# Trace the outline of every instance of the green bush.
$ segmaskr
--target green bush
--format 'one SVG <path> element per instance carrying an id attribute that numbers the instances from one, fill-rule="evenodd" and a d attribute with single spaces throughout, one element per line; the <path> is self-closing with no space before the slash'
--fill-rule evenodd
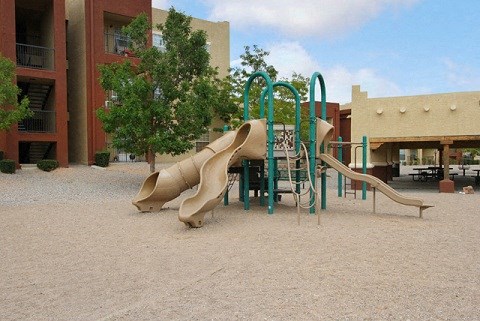
<path id="1" fill-rule="evenodd" d="M 478 165 L 480 162 L 480 160 L 477 160 L 469 158 L 465 158 L 461 163 L 465 164 L 466 165 Z"/>
<path id="2" fill-rule="evenodd" d="M 15 173 L 16 167 L 15 161 L 10 159 L 2 159 L 4 160 L 0 160 L 0 171 L 3 173 L 11 174 Z"/>
<path id="3" fill-rule="evenodd" d="M 42 170 L 48 172 L 49 172 L 59 167 L 59 164 L 57 160 L 45 159 L 44 160 L 40 160 L 37 164 L 37 167 Z"/>
<path id="4" fill-rule="evenodd" d="M 95 163 L 97 166 L 104 167 L 108 167 L 110 158 L 110 152 L 106 151 L 102 151 L 100 152 L 96 152 L 95 155 Z"/>

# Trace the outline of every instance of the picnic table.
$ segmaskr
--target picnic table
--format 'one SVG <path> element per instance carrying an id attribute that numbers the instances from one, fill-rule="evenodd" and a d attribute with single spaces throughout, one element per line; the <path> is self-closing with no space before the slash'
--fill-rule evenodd
<path id="1" fill-rule="evenodd" d="M 415 178 L 420 181 L 426 181 L 429 176 L 431 176 L 431 173 L 429 168 L 427 167 L 423 167 L 421 168 L 413 168 L 414 171 L 417 171 L 417 173 L 410 173 L 409 176 L 412 176 L 413 181 L 417 180 Z"/>
<path id="2" fill-rule="evenodd" d="M 466 170 L 470 169 L 470 165 L 466 164 L 460 164 L 459 166 L 458 164 L 458 169 L 462 170 L 463 172 L 463 176 L 465 176 L 465 174 Z"/>
<path id="3" fill-rule="evenodd" d="M 417 177 L 418 182 L 419 181 L 426 181 L 430 178 L 434 178 L 441 179 L 443 176 L 443 167 L 441 166 L 430 166 L 428 167 L 424 167 L 414 168 L 412 169 L 418 172 L 416 173 L 412 173 L 408 174 L 413 177 L 411 178 L 415 181 Z M 453 180 L 455 175 L 458 175 L 458 173 L 450 173 L 449 175 L 452 180 Z M 454 168 L 449 167 L 450 171 Z M 479 181 L 480 179 L 480 173 L 479 175 Z"/>
<path id="4" fill-rule="evenodd" d="M 472 171 L 476 172 L 476 175 L 471 176 L 475 178 L 475 185 L 480 185 L 480 169 L 472 169 Z"/>

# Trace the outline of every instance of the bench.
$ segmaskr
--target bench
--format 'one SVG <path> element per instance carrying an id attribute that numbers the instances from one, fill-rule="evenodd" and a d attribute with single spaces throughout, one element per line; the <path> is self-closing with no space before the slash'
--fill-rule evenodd
<path id="1" fill-rule="evenodd" d="M 441 179 L 444 177 L 439 175 L 425 172 L 420 172 L 422 173 L 411 173 L 407 175 L 412 176 L 412 178 L 415 182 L 416 179 L 414 178 L 419 178 L 416 180 L 421 181 L 425 181 L 429 178 L 433 178 L 438 177 L 436 178 Z M 449 176 L 451 180 L 454 180 L 454 177 L 459 174 L 457 173 L 449 173 Z M 477 176 L 473 176 L 471 177 L 475 177 Z"/>
<path id="2" fill-rule="evenodd" d="M 414 182 L 416 177 L 420 177 L 422 175 L 420 174 L 415 173 L 411 173 L 407 175 L 412 176 L 412 179 Z"/>
<path id="3" fill-rule="evenodd" d="M 471 177 L 475 179 L 475 185 L 480 185 L 480 176 L 475 175 L 471 175 Z"/>
<path id="4" fill-rule="evenodd" d="M 412 178 L 415 182 L 415 178 L 417 177 L 419 181 L 425 181 L 430 177 L 434 177 L 434 174 L 431 174 L 427 172 L 423 172 L 419 173 L 411 173 L 407 175 L 412 176 Z"/>
<path id="5" fill-rule="evenodd" d="M 444 176 L 443 173 L 444 172 L 438 172 L 435 176 L 438 180 L 442 180 Z M 454 180 L 455 176 L 459 174 L 457 173 L 449 173 L 449 178 L 452 180 Z"/>

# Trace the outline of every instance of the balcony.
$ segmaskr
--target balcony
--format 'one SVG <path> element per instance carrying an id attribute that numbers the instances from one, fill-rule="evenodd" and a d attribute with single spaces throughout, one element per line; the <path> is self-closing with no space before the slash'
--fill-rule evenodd
<path id="1" fill-rule="evenodd" d="M 21 132 L 48 133 L 55 133 L 55 127 L 56 115 L 55 111 L 43 110 L 33 110 L 35 114 L 31 117 L 25 119 L 18 123 L 18 131 Z"/>
<path id="2" fill-rule="evenodd" d="M 124 35 L 116 33 L 114 34 L 109 33 L 105 33 L 104 35 L 105 43 L 105 52 L 125 56 L 132 56 L 132 54 L 129 50 L 128 48 L 130 43 L 130 38 Z"/>
<path id="3" fill-rule="evenodd" d="M 52 70 L 54 69 L 54 49 L 40 46 L 17 43 L 16 48 L 17 66 L 20 66 L 30 68 Z"/>

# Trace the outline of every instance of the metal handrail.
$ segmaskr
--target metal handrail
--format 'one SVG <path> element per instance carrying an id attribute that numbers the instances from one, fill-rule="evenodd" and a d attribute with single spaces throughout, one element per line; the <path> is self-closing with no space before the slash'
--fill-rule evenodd
<path id="1" fill-rule="evenodd" d="M 18 130 L 22 132 L 28 132 L 51 133 L 55 133 L 56 125 L 56 112 L 48 110 L 34 110 L 34 116 L 24 119 L 18 123 Z"/>
<path id="2" fill-rule="evenodd" d="M 110 53 L 112 53 L 120 55 L 125 55 L 128 51 L 128 47 L 131 41 L 129 37 L 125 35 L 116 33 L 108 33 L 104 33 L 105 39 L 104 37 L 105 45 L 105 52 Z"/>
<path id="3" fill-rule="evenodd" d="M 16 51 L 17 65 L 31 68 L 53 70 L 54 68 L 54 48 L 50 48 L 41 46 L 31 45 L 20 43 L 16 43 Z"/>

